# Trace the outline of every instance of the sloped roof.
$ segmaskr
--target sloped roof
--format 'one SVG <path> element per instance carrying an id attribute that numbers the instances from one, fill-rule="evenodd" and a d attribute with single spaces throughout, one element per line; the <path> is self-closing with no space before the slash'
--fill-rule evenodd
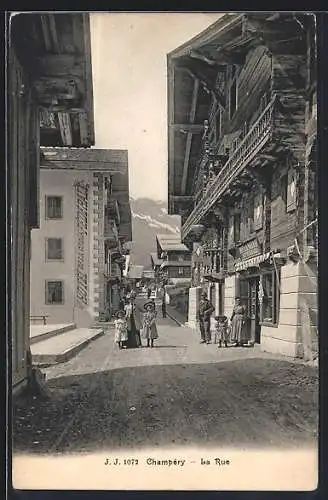
<path id="1" fill-rule="evenodd" d="M 154 279 L 155 276 L 154 271 L 150 270 L 144 270 L 142 274 L 143 277 L 146 278 L 150 279 Z"/>
<path id="2" fill-rule="evenodd" d="M 155 266 L 156 265 L 161 265 L 163 261 L 163 260 L 158 258 L 157 253 L 153 252 L 155 253 L 150 253 L 151 258 Z"/>
<path id="3" fill-rule="evenodd" d="M 159 234 L 155 236 L 157 240 L 159 245 L 163 251 L 185 251 L 189 252 L 189 251 L 188 247 L 181 242 L 181 239 L 180 235 L 166 234 Z"/>
<path id="4" fill-rule="evenodd" d="M 128 274 L 128 278 L 135 279 L 141 279 L 142 277 L 143 272 L 144 268 L 142 265 L 131 265 Z"/>

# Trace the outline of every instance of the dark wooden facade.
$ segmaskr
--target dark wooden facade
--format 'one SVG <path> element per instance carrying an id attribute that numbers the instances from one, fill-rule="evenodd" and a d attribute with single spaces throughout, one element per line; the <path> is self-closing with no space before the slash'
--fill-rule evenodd
<path id="1" fill-rule="evenodd" d="M 209 212 L 227 206 L 231 218 L 237 206 L 241 217 L 240 240 L 246 240 L 256 233 L 263 247 L 286 247 L 304 223 L 302 185 L 304 178 L 306 132 L 305 128 L 308 87 L 308 32 L 314 22 L 313 16 L 278 15 L 267 14 L 232 14 L 225 16 L 200 36 L 168 55 L 169 110 L 169 212 L 182 214 L 183 220 L 182 237 L 187 238 L 193 225 L 208 221 Z M 261 206 L 261 228 L 250 222 L 254 217 L 254 202 Z M 288 185 L 297 184 L 297 194 L 287 207 Z M 308 125 L 313 134 L 314 125 Z"/>
<path id="2" fill-rule="evenodd" d="M 159 235 L 156 237 L 157 255 L 157 263 L 162 262 L 158 266 L 158 273 L 164 278 L 168 280 L 172 279 L 175 280 L 189 280 L 191 277 L 191 251 L 183 244 L 180 241 L 176 236 L 170 235 Z M 154 257 L 152 257 L 152 261 L 154 264 Z M 156 269 L 156 265 L 153 265 Z"/>
<path id="3" fill-rule="evenodd" d="M 273 273 L 273 280 L 279 280 L 279 270 L 274 270 L 272 256 L 280 256 L 274 262 L 280 266 L 290 257 L 308 260 L 316 247 L 316 162 L 315 155 L 316 133 L 316 82 L 315 19 L 313 15 L 267 13 L 227 14 L 205 31 L 168 55 L 168 138 L 169 160 L 168 201 L 169 213 L 182 215 L 182 239 L 191 248 L 197 241 L 198 253 L 194 255 L 193 264 L 197 277 L 196 282 L 224 282 L 224 278 L 239 272 L 250 275 L 261 267 Z M 272 315 L 271 325 L 276 322 Z"/>
<path id="4" fill-rule="evenodd" d="M 7 96 L 8 116 L 7 127 L 8 165 L 7 170 L 9 201 L 11 209 L 9 213 L 10 255 L 10 324 L 12 359 L 12 382 L 14 387 L 27 380 L 31 366 L 29 347 L 30 241 L 31 229 L 39 226 L 39 184 L 40 144 L 46 145 L 50 135 L 52 145 L 63 145 L 89 146 L 94 143 L 89 19 L 87 14 L 27 14 L 23 13 L 10 15 L 7 66 Z M 59 123 L 67 123 L 69 113 L 78 113 L 79 124 L 70 140 L 64 140 L 68 129 Z M 70 64 L 72 68 L 79 65 L 83 68 L 77 75 L 70 74 L 68 67 L 63 68 L 63 58 L 66 53 L 67 46 L 70 46 Z M 44 113 L 51 117 L 51 134 L 46 132 L 43 119 Z M 73 44 L 74 35 L 79 38 L 78 47 Z"/>

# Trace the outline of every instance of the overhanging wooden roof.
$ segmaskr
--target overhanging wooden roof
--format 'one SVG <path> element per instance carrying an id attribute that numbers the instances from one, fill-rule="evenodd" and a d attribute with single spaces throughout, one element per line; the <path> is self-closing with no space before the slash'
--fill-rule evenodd
<path id="1" fill-rule="evenodd" d="M 190 198 L 193 194 L 193 174 L 198 163 L 204 128 L 204 120 L 208 119 L 210 103 L 214 94 L 219 104 L 225 107 L 224 99 L 217 87 L 217 78 L 225 73 L 227 65 L 243 63 L 250 48 L 265 44 L 272 53 L 287 54 L 302 54 L 305 50 L 305 27 L 309 15 L 286 13 L 262 12 L 263 13 L 228 14 L 224 15 L 207 29 L 178 48 L 169 53 L 167 57 L 168 99 L 168 210 L 170 214 L 180 213 L 183 207 L 188 211 L 193 202 Z"/>
<path id="2" fill-rule="evenodd" d="M 190 252 L 190 251 L 187 246 L 182 243 L 180 235 L 166 234 L 157 234 L 156 239 L 162 251 L 175 251 Z"/>
<path id="3" fill-rule="evenodd" d="M 17 13 L 12 15 L 10 27 L 11 42 L 14 46 L 21 63 L 29 75 L 32 86 L 35 90 L 40 108 L 40 137 L 41 145 L 48 146 L 65 146 L 86 147 L 94 145 L 93 93 L 90 36 L 89 13 Z"/>

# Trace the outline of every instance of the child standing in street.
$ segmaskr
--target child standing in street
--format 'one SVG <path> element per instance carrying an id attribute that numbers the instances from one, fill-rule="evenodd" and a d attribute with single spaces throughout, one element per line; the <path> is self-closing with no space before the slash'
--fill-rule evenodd
<path id="1" fill-rule="evenodd" d="M 115 327 L 115 341 L 118 345 L 120 350 L 124 347 L 126 347 L 126 343 L 128 339 L 128 334 L 127 321 L 125 316 L 125 312 L 121 309 L 117 314 L 117 318 L 114 323 Z"/>
<path id="2" fill-rule="evenodd" d="M 225 316 L 216 316 L 215 319 L 216 323 L 215 324 L 215 332 L 216 340 L 218 340 L 218 347 L 219 349 L 222 345 L 223 342 L 226 348 L 227 344 L 229 335 L 228 318 Z"/>
<path id="3" fill-rule="evenodd" d="M 142 337 L 147 340 L 147 347 L 154 347 L 154 339 L 158 339 L 158 335 L 156 323 L 156 311 L 155 304 L 151 301 L 144 305 L 145 312 L 143 318 L 143 322 Z"/>

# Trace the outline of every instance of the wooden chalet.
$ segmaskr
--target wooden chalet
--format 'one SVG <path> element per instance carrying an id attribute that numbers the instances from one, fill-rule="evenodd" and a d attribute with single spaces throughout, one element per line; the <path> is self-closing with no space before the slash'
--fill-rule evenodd
<path id="1" fill-rule="evenodd" d="M 188 281 L 191 277 L 191 253 L 189 248 L 185 244 L 181 242 L 180 235 L 172 234 L 158 234 L 156 236 L 157 258 L 162 261 L 159 270 L 163 276 L 170 282 Z"/>
<path id="2" fill-rule="evenodd" d="M 82 13 L 44 13 L 40 14 L 12 13 L 9 20 L 8 32 L 9 36 L 7 51 L 7 94 L 8 118 L 7 122 L 8 152 L 8 190 L 11 209 L 9 213 L 9 228 L 11 240 L 10 259 L 10 323 L 12 362 L 12 383 L 15 388 L 26 382 L 31 372 L 31 363 L 29 346 L 30 282 L 30 245 L 31 229 L 39 226 L 39 180 L 40 146 L 62 146 L 89 147 L 94 144 L 93 99 L 89 15 Z"/>
<path id="3" fill-rule="evenodd" d="M 170 214 L 180 214 L 182 218 L 182 239 L 191 249 L 194 244 L 193 267 L 194 285 L 206 286 L 218 313 L 230 315 L 236 295 L 240 297 L 247 308 L 251 341 L 261 343 L 264 349 L 294 356 L 303 356 L 307 347 L 315 343 L 316 271 L 316 97 L 315 18 L 310 14 L 265 13 L 226 14 L 206 30 L 168 55 L 168 146 L 169 154 L 168 205 Z M 301 328 L 302 310 L 311 324 L 307 335 Z M 193 300 L 198 301 L 196 291 Z M 194 302 L 190 308 L 196 311 Z"/>

